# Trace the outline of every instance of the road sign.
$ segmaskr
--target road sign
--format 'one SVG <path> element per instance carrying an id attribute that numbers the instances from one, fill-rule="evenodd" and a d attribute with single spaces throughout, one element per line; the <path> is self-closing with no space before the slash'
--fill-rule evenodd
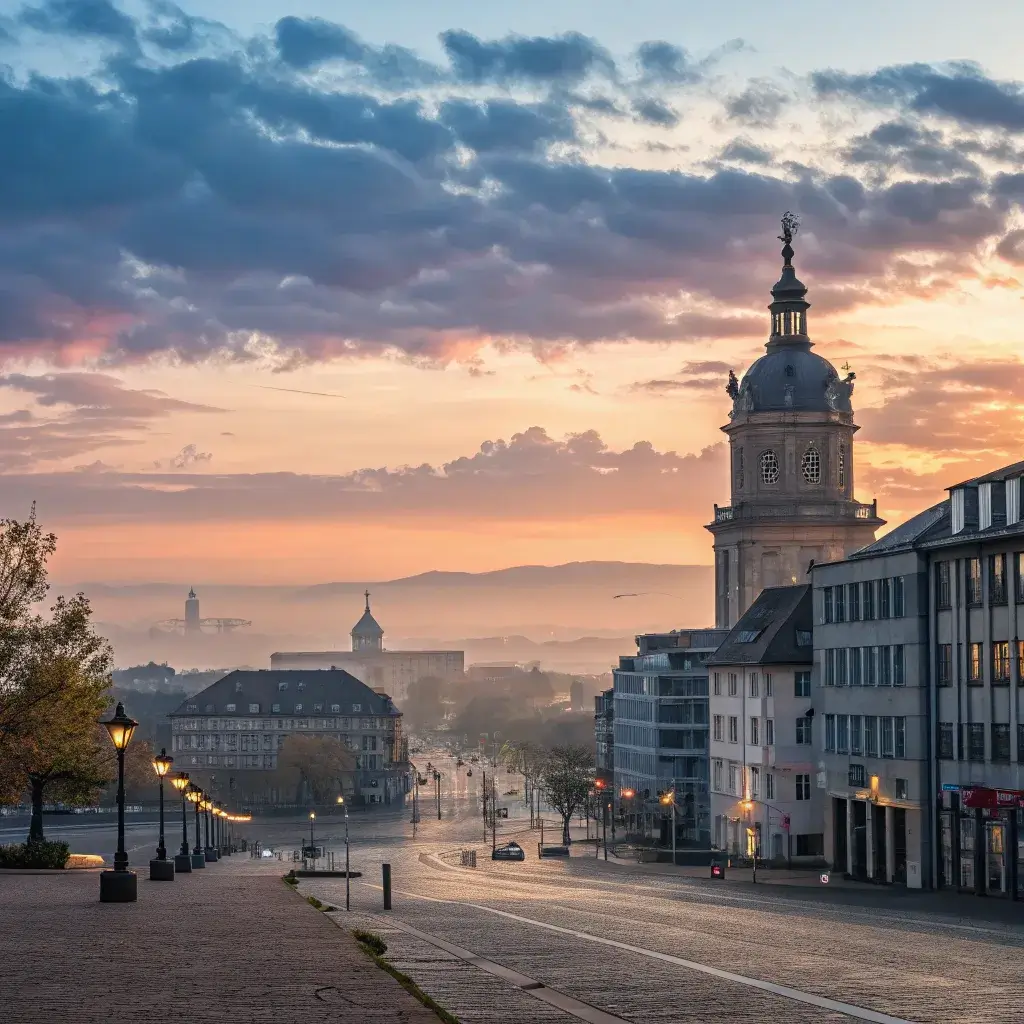
<path id="1" fill-rule="evenodd" d="M 959 792 L 960 788 L 959 784 L 944 783 L 941 787 L 942 791 L 947 792 Z"/>
<path id="2" fill-rule="evenodd" d="M 829 873 L 822 873 L 820 876 L 820 882 L 823 884 L 829 884 Z"/>

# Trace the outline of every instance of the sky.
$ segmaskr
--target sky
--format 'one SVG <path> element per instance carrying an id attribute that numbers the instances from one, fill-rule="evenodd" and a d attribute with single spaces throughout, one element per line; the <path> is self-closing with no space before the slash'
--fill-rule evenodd
<path id="1" fill-rule="evenodd" d="M 855 490 L 894 525 L 938 498 L 954 482 L 1018 458 L 1024 367 L 1018 358 L 1024 259 L 1024 89 L 1014 77 L 1024 6 L 982 5 L 969 17 L 950 2 L 662 2 L 354 3 L 200 0 L 191 3 L 52 0 L 25 5 L 0 0 L 0 515 L 23 517 L 32 505 L 61 539 L 54 571 L 60 580 L 291 583 L 399 577 L 433 569 L 472 571 L 590 559 L 709 564 L 712 504 L 728 502 L 725 383 L 763 350 L 783 211 L 800 216 L 796 266 L 808 289 L 816 351 L 857 373 Z"/>

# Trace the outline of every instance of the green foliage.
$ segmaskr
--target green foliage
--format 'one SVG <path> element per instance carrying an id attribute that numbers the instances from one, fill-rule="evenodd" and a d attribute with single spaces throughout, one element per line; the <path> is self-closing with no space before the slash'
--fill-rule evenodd
<path id="1" fill-rule="evenodd" d="M 388 949 L 387 944 L 383 938 L 375 933 L 357 929 L 352 932 L 357 941 L 375 956 L 379 957 L 384 955 Z"/>
<path id="2" fill-rule="evenodd" d="M 578 809 L 586 803 L 594 778 L 594 755 L 588 747 L 571 745 L 554 747 L 547 753 L 540 777 L 541 784 L 551 805 L 559 812 L 563 820 L 563 843 L 567 845 L 569 841 L 569 822 Z"/>
<path id="3" fill-rule="evenodd" d="M 342 776 L 355 770 L 356 760 L 352 752 L 335 737 L 293 734 L 286 737 L 278 752 L 277 780 L 284 786 L 305 783 L 311 797 L 316 802 L 332 801 L 339 790 Z"/>
<path id="4" fill-rule="evenodd" d="M 283 879 L 285 883 L 294 886 L 298 886 L 298 878 L 294 874 L 294 872 L 289 872 Z"/>
<path id="5" fill-rule="evenodd" d="M 0 846 L 0 868 L 41 869 L 64 869 L 69 856 L 69 844 L 64 842 L 41 841 L 28 843 Z"/>
<path id="6" fill-rule="evenodd" d="M 323 903 L 319 899 L 312 895 L 308 895 L 307 898 L 307 902 L 315 908 L 318 909 L 322 909 Z"/>

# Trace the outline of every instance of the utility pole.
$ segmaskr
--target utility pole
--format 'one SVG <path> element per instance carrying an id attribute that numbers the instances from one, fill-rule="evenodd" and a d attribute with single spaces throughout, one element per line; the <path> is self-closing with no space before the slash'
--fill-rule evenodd
<path id="1" fill-rule="evenodd" d="M 607 822 L 607 817 L 611 815 L 612 805 L 611 801 L 606 804 L 602 801 L 602 824 L 604 852 L 604 861 L 608 860 Z"/>
<path id="2" fill-rule="evenodd" d="M 496 788 L 496 777 L 492 772 L 492 787 L 491 812 L 492 838 L 492 854 L 496 848 L 496 821 L 497 817 Z"/>
<path id="3" fill-rule="evenodd" d="M 442 818 L 440 798 L 440 787 L 441 773 L 435 769 L 434 778 L 436 790 L 437 820 L 441 820 Z"/>

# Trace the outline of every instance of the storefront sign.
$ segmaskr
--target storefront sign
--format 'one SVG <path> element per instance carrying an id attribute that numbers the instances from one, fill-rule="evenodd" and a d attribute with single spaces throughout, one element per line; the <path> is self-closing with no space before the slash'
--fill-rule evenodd
<path id="1" fill-rule="evenodd" d="M 943 792 L 959 792 L 961 787 L 957 784 L 944 783 L 941 787 Z"/>
<path id="2" fill-rule="evenodd" d="M 979 808 L 996 809 L 1003 808 L 1024 807 L 1024 792 L 1013 790 L 1000 790 L 981 787 L 966 787 L 961 790 L 961 804 L 967 808 Z"/>

